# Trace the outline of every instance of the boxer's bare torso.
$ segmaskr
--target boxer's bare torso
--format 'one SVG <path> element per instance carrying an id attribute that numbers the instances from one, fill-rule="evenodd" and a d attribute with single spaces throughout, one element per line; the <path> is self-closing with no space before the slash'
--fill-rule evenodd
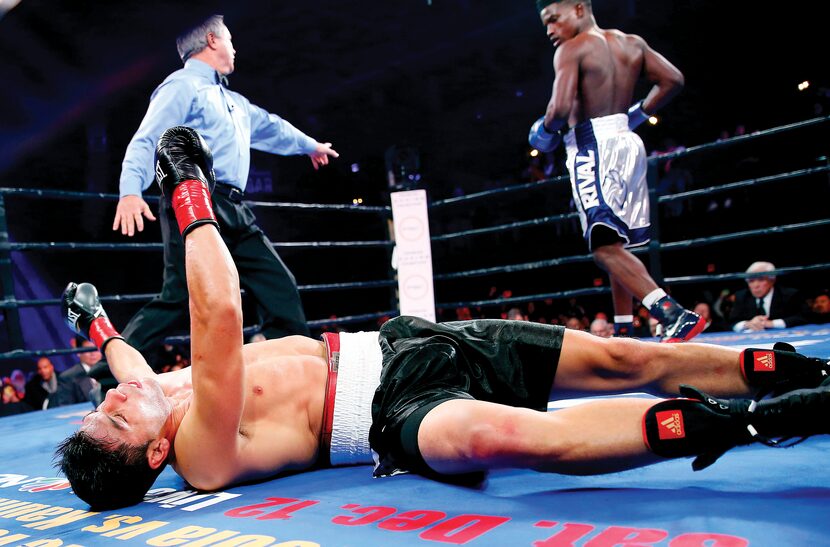
<path id="1" fill-rule="evenodd" d="M 682 74 L 660 54 L 652 49 L 642 37 L 613 29 L 601 29 L 596 23 L 590 10 L 581 4 L 560 2 L 551 4 L 541 10 L 540 15 L 548 37 L 557 49 L 554 58 L 555 77 L 552 95 L 545 116 L 545 127 L 556 127 L 554 120 L 567 120 L 570 128 L 589 119 L 627 112 L 631 104 L 636 85 L 641 76 L 657 84 L 644 101 L 643 108 L 651 113 L 665 104 L 682 86 Z"/>
<path id="2" fill-rule="evenodd" d="M 607 30 L 594 28 L 577 36 L 557 51 L 558 61 L 563 64 L 577 63 L 579 76 L 578 90 L 571 113 L 570 126 L 589 119 L 625 112 L 632 101 L 634 90 L 643 66 L 643 41 L 635 36 L 629 35 L 617 30 Z"/>
<path id="3" fill-rule="evenodd" d="M 195 418 L 194 403 L 198 396 L 194 391 L 193 367 L 154 376 L 145 365 L 117 367 L 116 376 L 123 383 L 108 393 L 104 403 L 84 420 L 84 427 L 98 437 L 117 427 L 128 441 L 131 434 L 138 435 L 157 407 L 168 413 L 161 418 L 165 423 L 166 438 L 170 441 L 169 460 L 176 472 L 195 488 L 209 490 L 248 480 L 271 476 L 283 470 L 308 468 L 315 463 L 318 453 L 328 370 L 325 346 L 321 341 L 299 336 L 289 337 L 245 345 L 242 349 L 243 364 L 242 369 L 243 380 L 239 386 L 227 385 L 228 395 L 227 406 L 222 398 L 209 403 L 208 420 Z M 215 430 L 221 430 L 223 418 L 234 413 L 236 406 L 232 392 L 238 386 L 242 391 L 242 406 L 235 435 L 228 435 L 222 450 L 216 448 Z M 118 341 L 112 351 L 135 351 Z"/>
<path id="4" fill-rule="evenodd" d="M 199 439 L 187 434 L 188 420 L 182 420 L 172 451 L 174 469 L 191 484 L 205 488 L 210 488 L 271 475 L 283 469 L 302 469 L 311 466 L 316 460 L 319 446 L 327 373 L 325 345 L 321 342 L 301 337 L 290 337 L 246 345 L 243 349 L 245 374 L 244 405 L 238 433 L 239 447 L 225 469 L 219 470 L 212 463 L 209 469 L 203 468 Z M 180 404 L 190 406 L 192 387 L 177 381 L 172 387 L 171 395 L 182 399 Z M 223 480 L 214 482 L 223 475 Z"/>

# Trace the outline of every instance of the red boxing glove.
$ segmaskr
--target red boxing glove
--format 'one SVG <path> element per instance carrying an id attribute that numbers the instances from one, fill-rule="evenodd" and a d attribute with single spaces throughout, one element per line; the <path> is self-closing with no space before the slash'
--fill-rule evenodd
<path id="1" fill-rule="evenodd" d="M 213 211 L 210 191 L 203 181 L 190 179 L 181 182 L 175 186 L 171 197 L 172 205 L 180 231 L 183 237 L 197 226 L 210 222 L 218 227 Z"/>
<path id="2" fill-rule="evenodd" d="M 114 339 L 124 339 L 111 323 L 99 300 L 97 290 L 92 284 L 86 283 L 77 284 L 70 281 L 63 293 L 61 305 L 63 318 L 68 326 L 76 333 L 91 341 L 103 352 L 108 343 Z"/>
<path id="3" fill-rule="evenodd" d="M 212 167 L 212 155 L 206 143 L 195 130 L 182 126 L 176 126 L 165 131 L 159 140 L 156 150 L 156 176 L 163 196 L 170 200 L 181 232 L 183 237 L 195 227 L 208 223 L 218 226 L 212 207 L 211 194 L 215 185 L 215 177 Z"/>

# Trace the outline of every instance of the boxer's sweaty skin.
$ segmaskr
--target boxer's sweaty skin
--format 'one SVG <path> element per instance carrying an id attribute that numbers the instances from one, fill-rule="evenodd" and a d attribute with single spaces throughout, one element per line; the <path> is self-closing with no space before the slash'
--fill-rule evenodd
<path id="1" fill-rule="evenodd" d="M 179 435 L 174 446 L 175 461 L 174 469 L 189 482 L 198 481 L 202 488 L 214 488 L 241 481 L 270 476 L 283 469 L 306 469 L 315 462 L 320 442 L 327 370 L 324 345 L 320 342 L 300 337 L 293 337 L 287 342 L 281 339 L 246 345 L 243 349 L 245 371 L 244 404 L 238 435 L 239 450 L 236 461 L 229 461 L 222 481 L 216 482 L 217 470 L 213 465 L 205 469 L 198 439 Z"/>
<path id="2" fill-rule="evenodd" d="M 327 374 L 325 347 L 322 342 L 301 336 L 293 336 L 243 346 L 242 351 L 244 372 L 243 405 L 235 442 L 237 449 L 225 451 L 217 457 L 216 450 L 204 444 L 198 422 L 190 419 L 194 395 L 192 367 L 173 372 L 155 375 L 127 344 L 119 340 L 107 346 L 107 358 L 116 377 L 123 382 L 136 381 L 142 389 L 123 384 L 111 391 L 125 392 L 123 399 L 109 395 L 99 411 L 85 418 L 83 428 L 96 437 L 105 434 L 126 435 L 121 431 L 115 431 L 110 416 L 127 416 L 129 428 L 138 430 L 140 421 L 129 414 L 153 396 L 151 386 L 156 381 L 163 397 L 172 406 L 169 418 L 174 440 L 170 451 L 172 467 L 195 488 L 210 490 L 238 482 L 272 475 L 284 469 L 304 469 L 314 464 L 318 452 Z"/>
<path id="3" fill-rule="evenodd" d="M 682 76 L 676 68 L 638 36 L 624 33 L 615 29 L 600 29 L 592 18 L 577 18 L 567 4 L 555 3 L 544 8 L 540 14 L 549 38 L 557 48 L 554 58 L 555 77 L 553 92 L 546 114 L 545 126 L 553 126 L 553 119 L 567 119 L 571 127 L 588 119 L 626 112 L 633 101 L 634 89 L 641 75 L 657 83 L 644 101 L 643 108 L 652 113 L 668 102 L 681 89 L 672 84 L 682 80 Z"/>

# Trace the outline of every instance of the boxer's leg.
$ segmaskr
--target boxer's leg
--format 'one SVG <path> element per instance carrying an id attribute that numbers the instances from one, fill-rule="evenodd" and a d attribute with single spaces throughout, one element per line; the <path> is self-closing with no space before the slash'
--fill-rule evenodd
<path id="1" fill-rule="evenodd" d="M 439 473 L 449 475 L 490 469 L 516 467 L 576 475 L 607 473 L 654 463 L 662 459 L 647 451 L 641 430 L 643 415 L 654 402 L 642 399 L 618 399 L 592 402 L 548 413 L 478 401 L 455 399 L 443 403 L 431 410 L 422 421 L 417 436 L 420 453 L 429 468 Z"/>
<path id="2" fill-rule="evenodd" d="M 600 474 L 628 469 L 659 462 L 665 458 L 697 456 L 692 468 L 701 470 L 733 447 L 758 441 L 773 445 L 772 437 L 806 436 L 830 433 L 830 423 L 826 420 L 830 407 L 830 386 L 811 390 L 798 390 L 776 398 L 755 403 L 749 399 L 719 400 L 691 388 L 683 391 L 690 399 L 671 399 L 658 402 L 642 399 L 616 399 L 592 402 L 548 413 L 471 400 L 457 399 L 444 402 L 429 411 L 419 425 L 417 436 L 420 454 L 427 466 L 436 472 L 449 475 L 496 468 L 517 467 L 568 474 Z"/>
<path id="3" fill-rule="evenodd" d="M 553 388 L 553 394 L 560 390 L 623 392 L 634 390 L 644 390 L 660 395 L 679 393 L 679 386 L 684 383 L 699 386 L 706 391 L 721 396 L 751 395 L 753 391 L 742 374 L 740 364 L 740 350 L 733 348 L 704 344 L 661 344 L 625 338 L 600 338 L 580 331 L 566 329 Z"/>

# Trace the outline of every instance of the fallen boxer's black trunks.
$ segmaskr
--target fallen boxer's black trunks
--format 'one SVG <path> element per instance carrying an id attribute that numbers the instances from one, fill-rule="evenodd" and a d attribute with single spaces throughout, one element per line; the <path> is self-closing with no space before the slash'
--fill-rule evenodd
<path id="1" fill-rule="evenodd" d="M 417 451 L 417 428 L 426 413 L 442 402 L 453 399 L 472 399 L 545 411 L 558 362 L 564 333 L 564 327 L 517 321 L 479 320 L 435 324 L 419 318 L 403 316 L 388 321 L 381 327 L 379 337 L 383 359 L 380 383 L 373 400 L 370 444 L 379 457 L 379 463 L 375 470 L 375 477 L 411 471 L 434 476 Z M 410 417 L 415 423 L 406 424 Z"/>

